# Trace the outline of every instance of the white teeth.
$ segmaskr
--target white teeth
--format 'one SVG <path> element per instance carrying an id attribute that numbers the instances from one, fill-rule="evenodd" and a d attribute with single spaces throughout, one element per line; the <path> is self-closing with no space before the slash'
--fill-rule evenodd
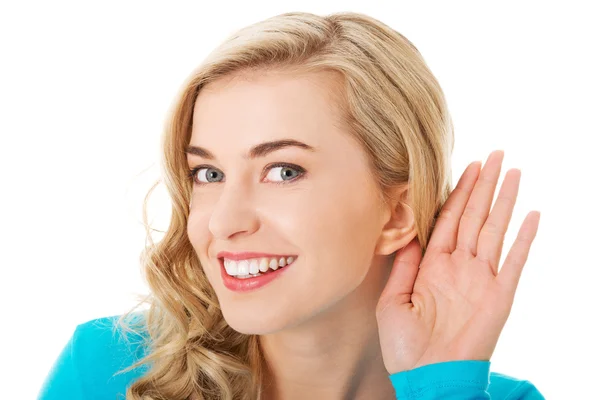
<path id="1" fill-rule="evenodd" d="M 271 259 L 269 265 L 269 267 L 273 270 L 277 270 L 278 268 L 279 267 L 276 259 Z"/>
<path id="2" fill-rule="evenodd" d="M 233 276 L 237 275 L 237 266 L 235 262 L 232 262 L 228 260 L 224 260 L 224 263 L 227 274 Z"/>
<path id="3" fill-rule="evenodd" d="M 262 258 L 259 267 L 260 272 L 267 272 L 269 268 L 268 259 L 266 258 Z"/>
<path id="4" fill-rule="evenodd" d="M 249 264 L 249 273 L 252 274 L 258 274 L 259 271 L 259 267 L 258 260 L 254 259 L 252 259 Z"/>
<path id="5" fill-rule="evenodd" d="M 237 263 L 237 275 L 247 275 L 249 272 L 249 262 L 246 260 L 242 260 Z"/>
<path id="6" fill-rule="evenodd" d="M 243 260 L 237 261 L 225 259 L 223 260 L 225 269 L 228 275 L 237 277 L 243 279 L 261 275 L 261 273 L 265 273 L 272 269 L 273 271 L 290 264 L 296 259 L 292 256 L 287 257 L 273 258 L 260 258 Z"/>
<path id="7" fill-rule="evenodd" d="M 253 275 L 255 274 L 251 274 L 249 275 L 239 276 L 236 278 L 241 279 L 246 279 L 258 276 L 260 276 L 259 274 Z"/>

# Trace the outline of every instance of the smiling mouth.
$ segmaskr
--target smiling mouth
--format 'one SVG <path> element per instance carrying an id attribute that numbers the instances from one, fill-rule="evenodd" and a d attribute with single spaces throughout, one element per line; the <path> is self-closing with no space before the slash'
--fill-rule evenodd
<path id="1" fill-rule="evenodd" d="M 237 261 L 219 258 L 220 263 L 226 274 L 233 278 L 240 279 L 248 279 L 263 276 L 284 268 L 295 262 L 298 256 L 288 256 L 286 257 L 267 257 Z"/>

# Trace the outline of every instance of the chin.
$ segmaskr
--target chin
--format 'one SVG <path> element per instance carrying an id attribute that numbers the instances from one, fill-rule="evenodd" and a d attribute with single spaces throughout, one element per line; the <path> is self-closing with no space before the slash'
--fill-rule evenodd
<path id="1" fill-rule="evenodd" d="M 289 314 L 279 314 L 273 310 L 270 312 L 265 312 L 258 310 L 237 309 L 233 310 L 227 307 L 222 307 L 223 316 L 228 325 L 237 332 L 250 335 L 262 335 L 274 333 L 284 329 L 292 323 Z"/>

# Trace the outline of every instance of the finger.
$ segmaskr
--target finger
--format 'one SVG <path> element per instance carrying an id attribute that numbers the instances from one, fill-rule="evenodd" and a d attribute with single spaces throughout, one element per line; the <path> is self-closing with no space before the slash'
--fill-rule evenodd
<path id="1" fill-rule="evenodd" d="M 441 209 L 437 218 L 428 244 L 426 249 L 435 249 L 443 252 L 450 253 L 454 251 L 456 244 L 456 240 L 460 218 L 467 203 L 479 174 L 481 167 L 481 161 L 475 161 L 468 165 L 458 182 L 456 187 L 452 192 Z"/>
<path id="2" fill-rule="evenodd" d="M 490 266 L 495 277 L 498 272 L 498 266 L 500 259 L 504 240 L 517 198 L 521 174 L 521 171 L 517 169 L 511 169 L 506 174 L 491 213 L 482 228 L 478 238 L 477 247 L 477 258 L 488 263 Z"/>
<path id="3" fill-rule="evenodd" d="M 393 264 L 392 270 L 380 298 L 385 300 L 402 296 L 406 296 L 406 302 L 410 301 L 411 296 L 421 260 L 421 249 L 417 239 L 413 239 L 407 246 L 397 252 Z"/>
<path id="4" fill-rule="evenodd" d="M 540 211 L 532 211 L 526 217 L 523 222 L 516 238 L 497 277 L 501 285 L 504 287 L 514 296 L 524 266 L 527 260 L 531 245 L 537 233 L 540 217 Z"/>
<path id="5" fill-rule="evenodd" d="M 503 150 L 496 150 L 490 154 L 481 172 L 462 215 L 460 219 L 456 245 L 456 250 L 461 250 L 474 256 L 476 255 L 477 245 L 477 240 L 482 227 L 489 214 L 491 205 L 498 180 L 504 155 Z"/>

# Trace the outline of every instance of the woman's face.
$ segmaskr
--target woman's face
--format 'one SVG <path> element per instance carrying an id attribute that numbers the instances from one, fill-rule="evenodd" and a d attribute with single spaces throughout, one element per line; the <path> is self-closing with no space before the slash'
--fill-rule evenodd
<path id="1" fill-rule="evenodd" d="M 334 73 L 322 72 L 301 75 L 281 72 L 256 75 L 251 79 L 227 78 L 216 81 L 203 88 L 195 104 L 190 146 L 206 149 L 213 157 L 188 154 L 189 169 L 202 165 L 195 175 L 187 232 L 207 276 L 217 295 L 226 321 L 234 329 L 242 333 L 265 334 L 291 327 L 323 314 L 342 301 L 362 284 L 375 258 L 375 249 L 387 217 L 380 205 L 375 181 L 368 167 L 368 159 L 360 146 L 339 125 L 339 114 L 331 94 L 337 83 Z M 276 278 L 257 288 L 243 291 L 233 290 L 225 285 L 218 253 L 224 251 L 233 253 L 254 252 L 293 257 L 293 263 L 266 274 L 277 274 Z M 290 145 L 249 157 L 249 150 L 261 143 L 291 139 L 309 146 L 312 150 Z M 232 284 L 251 282 L 230 277 Z M 243 273 L 245 267 L 236 264 L 237 273 Z M 283 162 L 286 166 L 272 166 Z"/>

